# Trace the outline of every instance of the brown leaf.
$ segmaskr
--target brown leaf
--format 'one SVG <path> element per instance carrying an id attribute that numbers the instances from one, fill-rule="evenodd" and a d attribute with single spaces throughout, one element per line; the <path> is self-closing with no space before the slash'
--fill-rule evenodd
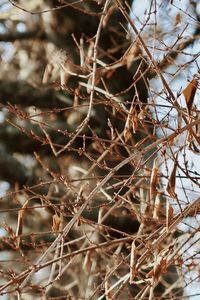
<path id="1" fill-rule="evenodd" d="M 157 259 L 158 260 L 154 262 L 154 266 L 152 270 L 145 276 L 148 278 L 154 277 L 153 278 L 155 283 L 156 282 L 158 281 L 160 276 L 164 273 L 166 273 L 167 266 L 167 262 L 166 258 L 161 257 Z"/>
<path id="2" fill-rule="evenodd" d="M 133 133 L 135 133 L 137 131 L 138 127 L 138 120 L 137 113 L 135 108 L 134 101 L 133 101 L 130 108 L 127 118 L 124 130 L 124 135 L 125 141 L 128 141 L 130 139 L 131 135 L 131 126 L 133 129 Z"/>
<path id="3" fill-rule="evenodd" d="M 58 232 L 59 231 L 59 227 L 61 222 L 61 218 L 56 214 L 54 214 L 53 217 L 53 223 L 52 228 L 53 232 Z"/>
<path id="4" fill-rule="evenodd" d="M 183 94 L 185 98 L 189 114 L 191 113 L 191 109 L 193 104 L 194 99 L 198 84 L 198 82 L 195 77 L 193 79 L 183 91 Z"/>
<path id="5" fill-rule="evenodd" d="M 161 272 L 162 274 L 167 272 L 167 259 L 166 258 L 162 258 L 161 263 Z"/>
<path id="6" fill-rule="evenodd" d="M 188 215 L 189 216 L 194 217 L 198 214 L 200 214 L 200 205 L 199 205 L 192 210 L 190 212 Z"/>
<path id="7" fill-rule="evenodd" d="M 177 165 L 178 154 L 177 153 L 176 159 L 174 163 L 174 165 L 171 173 L 169 177 L 167 188 L 167 191 L 172 198 L 177 198 L 177 196 L 175 192 L 176 179 L 176 175 Z"/>
<path id="8" fill-rule="evenodd" d="M 173 219 L 173 212 L 174 212 L 173 208 L 170 204 L 168 200 L 167 202 L 166 209 L 166 227 L 167 231 L 168 231 Z"/>
<path id="9" fill-rule="evenodd" d="M 137 259 L 137 248 L 135 244 L 135 240 L 134 242 L 133 240 L 131 248 L 130 264 L 130 284 L 132 284 L 135 277 L 136 277 L 137 273 L 136 267 Z"/>
<path id="10" fill-rule="evenodd" d="M 133 117 L 132 127 L 133 129 L 133 133 L 136 133 L 138 130 L 138 115 L 134 106 Z"/>
<path id="11" fill-rule="evenodd" d="M 22 234 L 23 230 L 24 217 L 25 213 L 25 209 L 28 203 L 28 199 L 23 205 L 21 209 L 19 210 L 18 215 L 18 221 L 17 226 L 16 233 L 15 235 L 17 239 L 16 242 L 16 244 L 19 248 L 20 242 L 20 235 Z"/>
<path id="12" fill-rule="evenodd" d="M 180 256 L 177 260 L 178 265 L 181 269 L 184 263 L 184 261 Z"/>
<path id="13" fill-rule="evenodd" d="M 23 230 L 24 217 L 25 213 L 25 209 L 28 203 L 28 200 L 27 200 L 19 211 L 18 214 L 18 221 L 17 225 L 16 234 L 15 233 L 16 237 L 17 237 L 21 235 Z"/>
<path id="14" fill-rule="evenodd" d="M 177 26 L 181 21 L 181 17 L 180 13 L 177 13 L 175 17 L 174 26 Z"/>
<path id="15" fill-rule="evenodd" d="M 158 180 L 158 167 L 157 158 L 155 158 L 153 165 L 152 174 L 151 172 L 150 187 L 150 201 L 154 200 L 156 196 L 157 192 L 156 188 Z"/>

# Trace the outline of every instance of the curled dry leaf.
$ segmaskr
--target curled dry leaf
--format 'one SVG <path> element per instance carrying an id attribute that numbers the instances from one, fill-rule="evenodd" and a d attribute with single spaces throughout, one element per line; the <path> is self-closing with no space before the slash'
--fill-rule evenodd
<path id="1" fill-rule="evenodd" d="M 179 257 L 177 260 L 178 267 L 182 268 L 182 267 L 184 263 L 184 261 L 182 257 Z"/>
<path id="2" fill-rule="evenodd" d="M 138 115 L 136 110 L 134 106 L 133 117 L 132 127 L 133 129 L 133 133 L 136 133 L 138 129 Z"/>
<path id="3" fill-rule="evenodd" d="M 151 175 L 150 184 L 150 201 L 154 200 L 157 194 L 157 190 L 156 188 L 158 180 L 158 167 L 157 158 L 155 158 L 153 163 L 153 167 Z"/>
<path id="4" fill-rule="evenodd" d="M 134 242 L 133 240 L 131 248 L 130 264 L 130 284 L 132 284 L 135 277 L 136 277 L 137 273 L 136 267 L 137 259 L 137 248 L 135 244 L 135 240 Z"/>
<path id="5" fill-rule="evenodd" d="M 24 220 L 24 217 L 25 213 L 24 208 L 22 208 L 19 210 L 18 217 L 18 224 L 17 229 L 16 236 L 19 235 L 23 234 L 22 233 L 22 229 Z"/>
<path id="6" fill-rule="evenodd" d="M 194 99 L 198 84 L 198 82 L 196 78 L 194 77 L 193 79 L 183 91 L 183 94 L 185 98 L 186 102 L 189 115 L 190 115 Z"/>
<path id="7" fill-rule="evenodd" d="M 58 215 L 57 213 L 53 215 L 53 223 L 52 228 L 53 232 L 58 232 L 59 230 L 60 225 L 61 221 L 61 219 Z"/>
<path id="8" fill-rule="evenodd" d="M 155 282 L 158 281 L 159 278 L 162 274 L 162 259 L 161 262 L 157 263 L 157 262 L 154 263 L 153 276 Z"/>
<path id="9" fill-rule="evenodd" d="M 19 247 L 20 241 L 20 235 L 22 234 L 23 230 L 24 217 L 25 213 L 25 209 L 28 203 L 28 200 L 27 200 L 19 211 L 18 214 L 18 220 L 16 232 L 15 236 L 18 238 L 17 240 L 17 244 Z"/>
<path id="10" fill-rule="evenodd" d="M 181 17 L 180 13 L 177 13 L 175 17 L 174 24 L 174 26 L 177 26 L 181 21 Z"/>
<path id="11" fill-rule="evenodd" d="M 199 205 L 192 210 L 190 212 L 188 215 L 189 216 L 194 217 L 198 214 L 200 214 L 200 205 Z"/>
<path id="12" fill-rule="evenodd" d="M 177 153 L 176 159 L 174 163 L 174 165 L 171 173 L 169 177 L 167 188 L 167 191 L 172 198 L 177 198 L 177 196 L 175 192 L 176 179 L 176 175 L 177 165 L 178 154 Z"/>
<path id="13" fill-rule="evenodd" d="M 154 266 L 152 270 L 145 276 L 148 278 L 153 278 L 154 282 L 157 282 L 158 281 L 160 276 L 164 273 L 166 273 L 167 267 L 167 259 L 164 257 L 158 257 L 156 261 L 154 262 Z"/>
<path id="14" fill-rule="evenodd" d="M 173 208 L 170 204 L 168 200 L 166 206 L 166 227 L 167 231 L 168 231 L 173 219 L 173 214 L 174 216 L 173 212 L 174 212 Z"/>
<path id="15" fill-rule="evenodd" d="M 124 135 L 125 141 L 128 141 L 131 137 L 131 127 L 133 128 L 133 132 L 134 134 L 137 130 L 138 128 L 138 118 L 134 103 L 134 101 L 133 101 L 130 108 L 125 125 L 124 131 Z"/>

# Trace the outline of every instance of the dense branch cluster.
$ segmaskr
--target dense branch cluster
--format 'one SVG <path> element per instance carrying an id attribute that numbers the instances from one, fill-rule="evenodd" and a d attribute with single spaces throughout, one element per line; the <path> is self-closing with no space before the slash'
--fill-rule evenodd
<path id="1" fill-rule="evenodd" d="M 2 59 L 0 79 L 0 156 L 1 228 L 0 294 L 10 299 L 75 299 L 185 299 L 192 282 L 199 282 L 199 219 L 200 205 L 198 157 L 200 140 L 199 119 L 199 47 L 200 19 L 197 1 L 154 1 L 144 1 L 144 12 L 138 15 L 138 0 L 73 1 L 55 0 L 10 1 L 0 4 L 0 48 Z M 7 190 L 1 192 L 5 185 Z M 194 295 L 199 292 L 194 289 Z"/>

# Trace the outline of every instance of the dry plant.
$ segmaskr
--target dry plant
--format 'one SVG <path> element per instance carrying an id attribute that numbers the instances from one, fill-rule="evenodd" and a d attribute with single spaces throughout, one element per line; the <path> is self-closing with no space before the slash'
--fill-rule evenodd
<path id="1" fill-rule="evenodd" d="M 198 1 L 143 1 L 144 11 L 138 16 L 140 1 L 105 0 L 75 1 L 56 0 L 40 1 L 8 1 L 0 3 L 0 34 L 2 63 L 0 79 L 1 122 L 0 137 L 0 170 L 1 186 L 8 186 L 1 198 L 1 260 L 0 295 L 7 299 L 107 299 L 191 299 L 199 294 L 192 284 L 199 283 L 199 224 L 200 202 L 198 161 L 200 139 L 199 122 L 199 50 L 200 18 Z"/>

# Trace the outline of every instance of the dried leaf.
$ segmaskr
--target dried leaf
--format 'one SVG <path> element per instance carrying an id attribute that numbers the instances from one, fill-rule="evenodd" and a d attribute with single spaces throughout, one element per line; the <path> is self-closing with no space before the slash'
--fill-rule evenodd
<path id="1" fill-rule="evenodd" d="M 167 262 L 166 258 L 160 257 L 154 262 L 153 275 L 153 277 L 155 282 L 158 281 L 160 276 L 164 273 L 166 273 L 167 267 Z"/>
<path id="2" fill-rule="evenodd" d="M 135 108 L 134 101 L 133 101 L 130 108 L 127 118 L 124 130 L 124 137 L 126 142 L 130 139 L 131 135 L 131 125 L 133 128 L 133 132 L 134 134 L 137 130 L 138 126 L 137 114 Z"/>
<path id="3" fill-rule="evenodd" d="M 190 212 L 188 215 L 189 216 L 194 217 L 198 214 L 200 214 L 200 205 L 199 205 L 192 210 Z"/>
<path id="4" fill-rule="evenodd" d="M 28 202 L 28 200 L 27 200 L 19 211 L 18 214 L 18 221 L 17 225 L 16 234 L 15 233 L 16 237 L 17 237 L 21 235 L 23 230 L 23 226 L 25 211 L 25 207 L 27 206 Z"/>
<path id="5" fill-rule="evenodd" d="M 137 248 L 135 244 L 135 240 L 134 242 L 133 240 L 131 248 L 130 264 L 130 284 L 132 284 L 135 277 L 136 277 L 137 273 L 136 267 L 137 259 Z"/>
<path id="6" fill-rule="evenodd" d="M 57 213 L 56 212 L 53 216 L 53 223 L 52 228 L 53 232 L 58 232 L 59 231 L 59 227 L 61 222 L 61 218 L 59 217 Z"/>
<path id="7" fill-rule="evenodd" d="M 19 248 L 20 242 L 20 235 L 22 234 L 23 230 L 24 217 L 25 213 L 25 207 L 27 206 L 28 202 L 28 200 L 27 200 L 19 211 L 18 214 L 18 221 L 17 226 L 16 233 L 15 235 L 17 239 L 17 243 L 16 243 Z"/>
<path id="8" fill-rule="evenodd" d="M 126 142 L 132 137 L 130 136 L 132 136 L 130 128 L 131 128 L 131 123 L 129 119 L 129 116 L 126 121 L 124 132 L 125 143 Z"/>
<path id="9" fill-rule="evenodd" d="M 177 13 L 175 17 L 174 26 L 177 26 L 181 21 L 181 17 L 180 13 Z"/>
<path id="10" fill-rule="evenodd" d="M 167 272 L 167 259 L 166 258 L 162 258 L 161 263 L 161 272 L 162 274 Z"/>
<path id="11" fill-rule="evenodd" d="M 134 106 L 133 119 L 132 125 L 133 131 L 133 133 L 136 133 L 138 130 L 138 115 Z"/>
<path id="12" fill-rule="evenodd" d="M 150 201 L 154 200 L 156 196 L 157 192 L 156 185 L 157 187 L 158 177 L 158 167 L 157 158 L 155 158 L 153 163 L 153 167 L 151 175 L 150 184 Z"/>
<path id="13" fill-rule="evenodd" d="M 181 269 L 184 263 L 184 261 L 180 256 L 177 260 L 178 265 Z"/>
<path id="14" fill-rule="evenodd" d="M 155 259 L 153 267 L 150 271 L 146 276 L 148 278 L 153 278 L 155 283 L 159 278 L 162 272 L 161 263 L 162 258 L 160 257 L 155 257 Z"/>
<path id="15" fill-rule="evenodd" d="M 178 154 L 177 153 L 176 159 L 174 163 L 174 165 L 171 173 L 169 177 L 167 188 L 167 191 L 172 198 L 177 198 L 177 196 L 175 192 L 176 179 L 176 175 L 177 165 Z"/>
<path id="16" fill-rule="evenodd" d="M 126 142 L 130 139 L 132 135 L 131 136 L 131 131 L 127 129 L 129 128 L 127 126 L 124 131 L 124 137 Z"/>
<path id="17" fill-rule="evenodd" d="M 185 98 L 189 114 L 191 113 L 191 109 L 193 104 L 194 99 L 198 84 L 198 82 L 196 78 L 194 77 L 192 81 L 189 84 L 183 91 L 183 94 Z"/>
<path id="18" fill-rule="evenodd" d="M 200 124 L 196 124 L 195 128 L 195 132 L 198 137 L 200 137 Z M 196 113 L 194 117 L 194 119 L 198 119 L 199 121 L 200 117 L 200 112 L 198 111 L 196 111 Z"/>
<path id="19" fill-rule="evenodd" d="M 168 231 L 173 219 L 173 212 L 174 212 L 173 208 L 170 204 L 168 200 L 167 202 L 166 209 L 166 227 L 167 231 Z"/>
<path id="20" fill-rule="evenodd" d="M 159 256 L 155 262 L 154 261 L 154 266 L 152 270 L 145 276 L 148 278 L 154 277 L 153 278 L 155 283 L 156 282 L 158 281 L 160 276 L 164 273 L 166 273 L 167 267 L 167 262 L 166 258 L 160 257 Z"/>
<path id="21" fill-rule="evenodd" d="M 22 234 L 22 230 L 24 218 L 24 210 L 25 209 L 21 208 L 18 213 L 18 223 L 16 236 L 20 235 Z"/>

